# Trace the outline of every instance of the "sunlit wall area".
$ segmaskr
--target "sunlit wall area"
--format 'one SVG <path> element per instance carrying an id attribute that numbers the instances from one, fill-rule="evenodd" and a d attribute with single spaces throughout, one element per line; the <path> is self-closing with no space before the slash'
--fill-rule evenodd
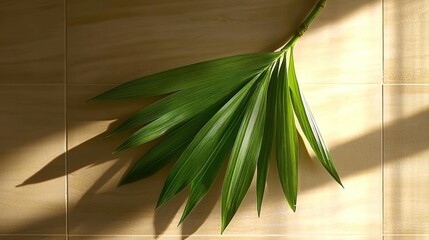
<path id="1" fill-rule="evenodd" d="M 237 54 L 275 50 L 285 43 L 317 0 L 306 1 L 294 0 L 187 0 L 183 1 L 153 0 L 2 0 L 0 8 L 0 240 L 53 240 L 66 239 L 77 240 L 184 239 L 273 239 L 330 240 L 349 239 L 388 240 L 429 239 L 429 192 L 426 185 L 429 181 L 429 54 L 427 44 L 429 37 L 429 3 L 421 0 L 328 0 L 325 8 L 295 47 L 295 62 L 299 82 L 333 156 L 335 163 L 344 183 L 344 189 L 333 180 L 317 160 L 305 140 L 300 140 L 299 189 L 297 209 L 295 213 L 289 209 L 280 185 L 275 164 L 271 163 L 261 215 L 257 217 L 255 182 L 251 187 L 235 217 L 221 237 L 220 232 L 220 194 L 222 186 L 222 173 L 206 197 L 181 226 L 177 226 L 184 208 L 188 191 L 184 191 L 167 204 L 155 211 L 157 200 L 170 166 L 145 180 L 119 187 L 118 183 L 132 164 L 154 144 L 112 155 L 112 151 L 128 136 L 122 135 L 106 139 L 106 132 L 137 110 L 157 99 L 150 99 L 122 102 L 97 103 L 86 100 L 120 83 L 142 76 L 191 63 Z"/>
<path id="2" fill-rule="evenodd" d="M 385 163 L 384 167 L 385 171 L 384 185 L 385 189 L 385 202 L 384 206 L 385 218 L 384 225 L 386 234 L 404 234 L 412 239 L 421 239 L 413 235 L 424 234 L 429 234 L 429 194 L 426 185 L 429 180 L 429 175 L 427 170 L 429 166 L 429 153 L 428 149 L 429 143 L 429 114 L 429 48 L 427 44 L 429 37 L 429 2 L 416 0 L 410 1 L 391 0 L 385 2 L 385 69 L 384 103 L 385 129 Z"/>

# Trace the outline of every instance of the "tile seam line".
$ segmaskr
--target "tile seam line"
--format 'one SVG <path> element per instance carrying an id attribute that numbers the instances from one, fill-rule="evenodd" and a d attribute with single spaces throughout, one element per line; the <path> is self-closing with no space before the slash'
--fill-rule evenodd
<path id="1" fill-rule="evenodd" d="M 360 83 L 356 82 L 336 82 L 338 83 L 332 82 L 319 82 L 321 83 L 313 82 L 300 82 L 300 84 L 312 84 L 317 85 L 315 84 L 322 85 L 378 85 L 382 84 L 381 82 L 377 82 L 373 83 L 365 82 Z M 112 83 L 68 83 L 67 85 L 72 86 L 87 85 L 102 86 L 106 85 L 105 86 L 111 85 L 109 86 L 116 86 L 120 84 L 123 84 L 129 81 L 126 80 L 122 82 Z M 418 84 L 428 84 L 429 86 L 429 83 L 415 83 Z M 403 84 L 399 83 L 397 84 L 401 84 L 401 85 Z"/>
<path id="2" fill-rule="evenodd" d="M 282 236 L 291 237 L 303 237 L 310 236 L 308 237 L 317 236 L 326 237 L 333 236 L 331 237 L 339 236 L 337 237 L 346 236 L 363 236 L 376 237 L 380 235 L 376 234 L 284 234 L 280 235 L 270 234 L 241 235 L 237 234 L 231 234 L 229 235 L 225 235 L 225 237 L 232 237 L 237 236 L 250 237 L 254 236 L 258 237 L 263 236 L 284 237 Z M 109 237 L 146 237 L 159 236 L 154 234 L 150 235 L 151 234 L 140 234 L 142 235 L 134 234 L 97 234 L 69 234 L 69 237 L 104 237 L 102 236 Z M 27 233 L 18 233 L 16 234 L 0 234 L 0 237 L 18 236 L 27 237 L 65 237 L 65 234 L 61 234 Z M 429 236 L 429 234 L 423 234 L 417 233 L 413 234 L 411 233 L 407 234 L 403 233 L 388 233 L 383 236 L 390 237 L 394 236 L 403 237 L 408 237 L 406 236 L 414 237 L 418 236 L 427 237 Z M 183 236 L 221 236 L 214 234 L 196 234 L 188 235 L 170 234 L 161 235 L 166 237 Z"/>
<path id="3" fill-rule="evenodd" d="M 318 236 L 323 237 L 333 237 L 354 236 L 359 236 L 378 237 L 381 235 L 377 234 L 276 234 L 261 234 L 247 235 L 233 234 L 228 235 L 222 235 L 222 237 L 260 237 L 264 236 L 275 237 L 314 237 Z M 190 234 L 192 235 L 186 234 L 183 235 L 179 234 L 166 234 L 162 235 L 150 234 L 140 234 L 142 235 L 134 234 L 136 235 L 128 234 L 101 234 L 97 235 L 93 234 L 70 234 L 69 237 L 148 237 L 161 236 L 165 237 L 188 236 L 200 237 L 209 236 L 215 236 L 220 237 L 220 234 Z"/>
<path id="4" fill-rule="evenodd" d="M 63 43 L 64 53 L 64 106 L 64 138 L 65 148 L 64 157 L 65 165 L 64 169 L 65 173 L 65 190 L 64 188 L 65 194 L 65 239 L 68 240 L 69 238 L 69 199 L 69 193 L 68 188 L 69 184 L 68 179 L 68 129 L 68 123 L 67 116 L 68 118 L 67 105 L 67 66 L 67 57 L 68 59 L 67 45 L 67 0 L 64 0 L 63 12 L 64 30 L 64 39 Z"/>
<path id="5" fill-rule="evenodd" d="M 5 86 L 23 86 L 33 86 L 31 87 L 38 86 L 44 86 L 42 87 L 51 86 L 63 86 L 64 84 L 64 82 L 60 83 L 10 83 L 0 84 L 0 87 Z"/>
<path id="6" fill-rule="evenodd" d="M 304 85 L 375 85 L 396 86 L 428 86 L 429 82 L 427 83 L 421 82 L 423 83 L 407 83 L 403 82 L 393 83 L 386 82 L 374 83 L 349 83 L 345 82 L 331 83 L 316 83 L 302 82 L 299 84 Z M 0 87 L 5 86 L 17 86 L 15 87 L 24 86 L 63 86 L 64 82 L 62 83 L 9 83 L 1 84 L 0 82 Z M 118 86 L 118 85 L 126 82 L 125 80 L 124 82 L 116 83 L 67 83 L 68 86 Z"/>
<path id="7" fill-rule="evenodd" d="M 8 237 L 12 236 L 21 237 L 52 237 L 65 237 L 65 234 L 36 234 L 38 233 L 33 234 L 29 233 L 30 234 L 20 234 L 16 233 L 18 234 L 0 234 L 0 237 Z"/>
<path id="8" fill-rule="evenodd" d="M 384 173 L 385 160 L 385 115 L 384 117 L 385 107 L 385 49 L 385 0 L 381 0 L 381 63 L 382 61 L 381 68 L 381 73 L 382 77 L 381 82 L 382 82 L 381 91 L 381 236 L 384 240 L 385 230 L 385 191 L 384 187 L 385 181 L 385 171 Z"/>
<path id="9" fill-rule="evenodd" d="M 421 234 L 417 233 L 413 234 L 412 233 L 408 234 L 402 234 L 398 233 L 396 234 L 392 233 L 390 234 L 386 234 L 383 236 L 387 236 L 389 237 L 394 236 L 392 237 L 401 236 L 399 237 L 414 236 L 412 237 L 416 236 L 421 237 L 419 236 L 425 237 L 429 237 L 429 234 Z"/>
<path id="10" fill-rule="evenodd" d="M 285 236 L 289 237 L 290 236 L 302 237 L 313 236 L 323 236 L 321 237 L 331 236 L 335 237 L 336 236 L 340 237 L 341 236 L 371 236 L 376 237 L 380 235 L 376 234 L 284 234 L 282 235 L 266 234 L 246 235 L 233 234 L 229 235 L 225 235 L 226 237 L 243 236 L 248 237 L 257 236 L 255 237 L 264 236 L 278 236 L 280 237 Z M 69 237 L 98 237 L 102 236 L 111 237 L 116 237 L 120 236 L 124 237 L 153 236 L 159 236 L 152 233 L 152 235 L 144 234 L 139 235 L 137 234 L 131 235 L 133 234 L 97 234 L 69 234 Z M 30 234 L 0 234 L 0 237 L 17 236 L 21 236 L 26 237 L 30 236 L 41 237 L 45 236 L 48 237 L 64 237 L 66 234 L 44 234 L 38 233 L 40 234 L 34 233 L 35 234 L 28 233 Z M 421 234 L 417 233 L 413 234 L 388 233 L 383 236 L 422 236 L 427 237 L 429 234 Z M 171 234 L 165 234 L 164 236 L 221 236 L 214 234 L 201 234 L 183 235 L 175 234 L 177 235 Z"/>

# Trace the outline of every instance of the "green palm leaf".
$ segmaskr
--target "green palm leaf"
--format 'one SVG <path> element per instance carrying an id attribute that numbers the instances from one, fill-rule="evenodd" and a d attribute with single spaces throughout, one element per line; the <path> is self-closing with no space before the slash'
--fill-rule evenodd
<path id="1" fill-rule="evenodd" d="M 199 173 L 213 162 L 219 160 L 220 153 L 224 149 L 224 145 L 228 143 L 229 135 L 233 134 L 235 122 L 239 122 L 241 113 L 247 96 L 253 85 L 260 76 L 257 76 L 245 86 L 212 117 L 196 136 L 187 149 L 186 149 L 170 172 L 165 183 L 158 201 L 157 207 L 169 200 L 181 190 L 191 183 Z"/>
<path id="2" fill-rule="evenodd" d="M 237 91 L 240 85 L 234 84 L 224 84 L 219 87 L 219 85 L 207 86 L 198 86 L 185 92 L 189 94 L 182 95 L 184 94 L 173 95 L 174 97 L 172 105 L 165 110 L 163 104 L 158 104 L 156 107 L 158 112 L 165 112 L 160 117 L 143 127 L 128 138 L 116 149 L 119 151 L 144 144 L 163 135 L 173 128 L 185 122 L 201 113 L 214 105 L 224 102 Z M 126 123 L 118 128 L 121 130 L 129 128 L 135 124 L 138 120 L 133 119 L 130 123 Z M 148 116 L 147 114 L 143 116 Z"/>
<path id="3" fill-rule="evenodd" d="M 214 110 L 210 110 L 198 116 L 176 129 L 166 136 L 167 137 L 153 147 L 141 158 L 137 161 L 123 179 L 120 184 L 121 185 L 140 180 L 150 176 L 158 171 L 172 161 L 178 158 L 183 152 L 198 132 L 209 119 L 213 116 Z"/>
<path id="4" fill-rule="evenodd" d="M 213 184 L 222 166 L 226 159 L 227 154 L 231 149 L 233 145 L 235 137 L 237 133 L 240 121 L 234 121 L 232 125 L 231 124 L 232 131 L 228 132 L 227 140 L 220 150 L 216 154 L 213 161 L 209 164 L 205 166 L 192 182 L 191 184 L 191 188 L 187 202 L 183 213 L 179 223 L 180 224 L 184 221 L 191 211 L 193 210 L 206 194 Z M 242 119 L 238 116 L 238 120 Z M 242 115 L 242 111 L 241 113 L 238 115 Z"/>
<path id="5" fill-rule="evenodd" d="M 246 78 L 238 78 L 233 81 L 219 81 L 209 85 L 202 85 L 182 90 L 166 97 L 144 108 L 122 123 L 111 133 L 111 135 L 142 125 L 168 114 L 170 119 L 171 115 L 177 116 L 188 112 L 195 113 L 194 109 L 199 109 L 203 110 L 229 97 L 231 93 L 237 90 L 237 88 L 241 87 L 253 78 L 251 76 Z M 249 71 L 254 75 L 255 75 L 254 71 Z"/>
<path id="6" fill-rule="evenodd" d="M 256 187 L 258 216 L 260 215 L 273 144 L 274 145 L 279 176 L 283 192 L 291 208 L 295 211 L 296 207 L 298 187 L 298 145 L 295 115 L 307 140 L 322 164 L 333 178 L 342 185 L 329 152 L 297 82 L 294 64 L 293 47 L 325 4 L 326 0 L 318 0 L 316 5 L 296 32 L 279 52 L 246 54 L 222 58 L 181 67 L 137 79 L 120 85 L 93 98 L 97 100 L 112 100 L 169 94 L 162 99 L 140 110 L 118 126 L 110 135 L 140 127 L 115 150 L 118 151 L 138 146 L 163 136 L 160 141 L 133 165 L 120 184 L 130 183 L 150 176 L 168 164 L 177 159 L 165 182 L 158 201 L 157 208 L 168 201 L 184 188 L 190 185 L 189 197 L 179 224 L 183 222 L 189 214 L 199 203 L 210 189 L 226 160 L 226 156 L 232 150 L 223 184 L 221 201 L 222 213 L 221 231 L 223 232 L 236 213 L 249 188 L 257 169 Z M 289 51 L 289 59 L 285 58 Z"/>
<path id="7" fill-rule="evenodd" d="M 266 116 L 265 125 L 262 144 L 261 148 L 260 155 L 257 165 L 257 181 L 256 185 L 257 195 L 257 206 L 258 216 L 260 216 L 263 198 L 266 182 L 273 143 L 275 124 L 275 106 L 276 96 L 278 77 L 278 73 L 280 61 L 277 61 L 271 73 L 271 77 L 269 86 L 268 91 L 267 101 Z"/>
<path id="8" fill-rule="evenodd" d="M 197 86 L 217 84 L 218 82 L 231 83 L 241 79 L 246 79 L 258 73 L 260 69 L 266 66 L 278 57 L 279 53 L 267 52 L 269 53 L 260 53 L 246 54 L 207 61 L 181 67 L 143 77 L 118 86 L 93 98 L 95 100 L 108 100 L 154 96 L 170 93 Z"/>
<path id="9" fill-rule="evenodd" d="M 308 105 L 299 87 L 297 80 L 294 66 L 293 49 L 292 47 L 290 55 L 289 76 L 289 81 L 293 105 L 295 113 L 300 124 L 302 130 L 309 143 L 319 160 L 325 168 L 336 181 L 343 187 L 342 183 L 333 163 L 331 155 L 327 147 L 317 126 L 316 122 Z"/>
<path id="10" fill-rule="evenodd" d="M 276 124 L 277 129 L 276 140 L 276 154 L 279 177 L 284 193 L 289 204 L 294 212 L 296 209 L 298 178 L 298 145 L 296 129 L 294 120 L 293 109 L 289 89 L 286 58 L 286 53 L 285 51 L 283 60 L 280 67 L 279 78 L 279 83 L 277 91 L 276 114 Z"/>
<path id="11" fill-rule="evenodd" d="M 267 70 L 263 76 L 255 93 L 250 99 L 245 112 L 243 118 L 232 152 L 230 161 L 227 170 L 222 190 L 222 218 L 221 231 L 223 232 L 237 211 L 239 206 L 248 190 L 254 175 L 260 152 L 264 130 L 264 126 L 266 105 L 267 92 L 270 80 L 270 75 Z"/>

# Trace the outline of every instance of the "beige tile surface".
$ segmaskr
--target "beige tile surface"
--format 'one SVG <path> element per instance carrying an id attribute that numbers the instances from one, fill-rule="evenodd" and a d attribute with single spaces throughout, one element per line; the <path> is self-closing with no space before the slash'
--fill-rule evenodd
<path id="1" fill-rule="evenodd" d="M 332 180 L 316 160 L 311 158 L 302 150 L 300 193 L 297 213 L 293 213 L 288 209 L 275 174 L 276 169 L 271 169 L 271 176 L 269 180 L 261 218 L 257 218 L 254 187 L 251 189 L 238 213 L 224 235 L 244 235 L 248 236 L 274 234 L 381 234 L 381 131 L 381 87 L 373 85 L 308 85 L 304 88 L 311 106 L 336 160 L 337 166 L 345 184 L 344 190 Z M 154 209 L 159 192 L 167 173 L 167 169 L 145 180 L 118 188 L 116 186 L 122 175 L 130 164 L 144 149 L 112 156 L 110 152 L 120 142 L 120 138 L 104 139 L 100 135 L 110 126 L 112 117 L 130 114 L 137 105 L 116 103 L 110 106 L 106 103 L 96 103 L 86 104 L 82 101 L 106 88 L 102 86 L 75 85 L 69 88 L 69 171 L 69 195 L 70 199 L 69 218 L 70 234 L 87 235 L 97 234 L 108 235 L 192 235 L 211 235 L 218 236 L 220 232 L 220 211 L 218 201 L 220 190 L 220 182 L 218 182 L 202 203 L 181 227 L 176 227 L 186 196 L 185 192 L 155 213 Z"/>
<path id="2" fill-rule="evenodd" d="M 427 187 L 429 176 L 427 169 L 429 169 L 429 152 L 428 148 L 429 144 L 429 138 L 427 133 L 429 132 L 429 86 L 425 85 L 418 85 L 410 86 L 385 86 L 385 163 L 384 167 L 385 177 L 384 183 L 385 187 L 384 205 L 385 209 L 385 229 L 386 233 L 391 234 L 397 233 L 402 234 L 429 234 L 429 191 Z"/>
<path id="3" fill-rule="evenodd" d="M 298 0 L 281 1 L 275 0 L 203 1 L 197 0 L 175 1 L 132 0 L 118 1 L 114 0 L 100 1 L 74 0 L 67 3 L 68 23 L 68 79 L 70 83 L 121 83 L 145 75 L 192 63 L 236 54 L 274 50 L 284 43 L 292 34 L 305 16 L 316 0 L 312 0 L 303 2 Z"/>
<path id="4" fill-rule="evenodd" d="M 9 83 L 59 83 L 63 82 L 64 68 L 64 1 L 52 0 L 2 0 L 0 3 L 0 84 Z"/>
<path id="5" fill-rule="evenodd" d="M 106 131 L 116 125 L 115 119 L 122 119 L 155 99 L 124 102 L 84 102 L 89 98 L 117 84 L 145 75 L 196 62 L 235 54 L 273 50 L 279 47 L 289 38 L 316 0 L 305 1 L 293 0 L 184 1 L 152 0 L 69 0 L 65 9 L 64 1 L 44 0 L 1 0 L 0 5 L 0 116 L 0 240 L 64 240 L 66 217 L 71 240 L 181 239 L 190 235 L 187 239 L 295 239 L 302 240 L 349 239 L 428 240 L 429 224 L 428 157 L 429 85 L 403 85 L 429 82 L 428 46 L 429 2 L 418 0 L 384 0 L 384 21 L 382 0 L 361 0 L 357 1 L 329 0 L 325 9 L 295 47 L 297 74 L 324 137 L 331 149 L 346 189 L 337 186 L 301 141 L 300 183 L 297 213 L 290 212 L 280 189 L 275 166 L 271 166 L 261 218 L 257 217 L 254 185 L 249 191 L 239 211 L 224 234 L 220 236 L 220 197 L 221 181 L 217 182 L 207 197 L 180 227 L 176 227 L 186 200 L 186 191 L 162 208 L 154 212 L 158 195 L 168 172 L 168 168 L 143 181 L 117 188 L 117 184 L 132 162 L 147 150 L 148 146 L 112 155 L 112 151 L 127 135 L 105 139 Z M 64 57 L 67 49 L 67 110 L 64 105 Z M 65 123 L 67 119 L 68 187 L 65 183 Z M 64 14 L 67 10 L 67 47 L 65 43 Z M 384 143 L 382 141 L 382 112 L 384 112 Z M 68 194 L 68 217 L 65 208 L 65 195 Z M 382 92 L 383 60 L 385 85 Z M 382 148 L 384 144 L 384 166 L 382 162 Z M 382 238 L 382 226 L 387 235 Z"/>
<path id="6" fill-rule="evenodd" d="M 429 2 L 420 0 L 410 0 L 406 1 L 400 0 L 385 0 L 385 15 L 384 19 L 385 27 L 384 35 L 385 41 L 385 82 L 392 83 L 429 83 L 429 49 L 428 45 L 429 31 L 427 26 L 429 25 Z"/>
<path id="7" fill-rule="evenodd" d="M 382 78 L 382 0 L 362 0 L 356 1 L 328 0 L 325 8 L 317 18 L 306 33 L 297 43 L 295 49 L 297 74 L 301 82 L 312 83 L 380 83 Z"/>
<path id="8" fill-rule="evenodd" d="M 0 201 L 0 234 L 23 233 L 33 233 L 58 234 L 65 233 L 65 214 L 64 159 L 63 154 L 65 150 L 64 121 L 63 87 L 54 85 L 37 85 L 33 86 L 0 86 L 0 110 L 1 114 L 0 123 L 0 190 L 1 194 Z M 16 186 L 24 182 L 25 186 Z M 44 168 L 39 174 L 35 173 Z"/>
<path id="9" fill-rule="evenodd" d="M 304 237 L 294 236 L 236 236 L 208 236 L 210 235 L 202 236 L 195 235 L 185 238 L 191 240 L 196 240 L 200 239 L 205 240 L 228 239 L 241 240 L 253 239 L 257 240 L 274 239 L 278 240 L 282 239 L 289 240 L 382 240 L 382 236 L 363 236 L 365 235 L 357 236 L 322 236 L 308 236 Z M 80 237 L 76 237 L 72 236 L 68 239 L 73 240 L 134 240 L 143 240 L 154 239 L 154 237 L 148 236 L 100 236 Z M 183 239 L 181 236 L 161 236 L 156 239 L 164 240 Z"/>
<path id="10" fill-rule="evenodd" d="M 294 0 L 286 1 L 225 1 L 208 2 L 192 0 L 178 2 L 170 1 L 154 2 L 149 0 L 141 1 L 95 1 L 75 0 L 68 3 L 68 74 L 70 83 L 120 83 L 145 75 L 200 61 L 242 53 L 273 50 L 282 45 L 295 30 L 316 0 L 302 2 Z M 327 5 L 326 9 L 296 47 L 297 63 L 302 81 L 314 83 L 357 83 L 380 82 L 382 70 L 381 0 L 344 1 L 340 0 L 331 0 Z"/>
<path id="11" fill-rule="evenodd" d="M 429 239 L 429 236 L 409 235 L 403 235 L 399 236 L 386 236 L 385 235 L 384 240 L 425 240 Z"/>
<path id="12" fill-rule="evenodd" d="M 154 199 L 157 194 L 157 189 L 149 188 L 149 192 L 137 185 L 130 189 L 129 187 L 116 188 L 122 174 L 131 161 L 141 155 L 142 149 L 112 155 L 113 150 L 119 145 L 126 135 L 105 139 L 106 132 L 109 127 L 115 125 L 114 119 L 118 118 L 122 119 L 150 101 L 148 100 L 121 103 L 109 102 L 85 102 L 86 100 L 111 87 L 104 85 L 74 85 L 68 87 L 68 122 L 69 196 L 69 229 L 71 234 L 94 233 L 104 233 L 108 232 L 119 235 L 121 227 L 126 233 L 129 228 L 141 229 L 145 227 L 140 220 L 148 219 L 145 217 L 154 212 Z M 159 179 L 156 185 L 160 184 Z M 146 212 L 143 210 L 147 207 Z"/>
<path id="13" fill-rule="evenodd" d="M 16 236 L 10 235 L 8 236 L 0 236 L 0 240 L 66 240 L 66 237 L 52 236 Z"/>

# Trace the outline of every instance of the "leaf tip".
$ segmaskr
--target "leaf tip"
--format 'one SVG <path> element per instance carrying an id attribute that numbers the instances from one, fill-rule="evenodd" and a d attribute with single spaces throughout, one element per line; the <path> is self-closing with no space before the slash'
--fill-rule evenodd
<path id="1" fill-rule="evenodd" d="M 178 227 L 183 223 L 186 217 L 185 215 L 184 217 L 184 213 L 179 221 L 178 225 L 176 226 Z"/>
<path id="2" fill-rule="evenodd" d="M 130 175 L 128 175 L 121 180 L 120 181 L 117 186 L 118 187 L 122 187 L 120 186 L 126 185 L 135 181 L 134 180 L 131 176 L 130 178 Z"/>
<path id="3" fill-rule="evenodd" d="M 117 187 L 120 187 L 128 183 L 123 180 L 121 180 L 117 185 Z"/>
<path id="4" fill-rule="evenodd" d="M 182 220 L 180 220 L 176 227 L 178 227 L 176 228 L 180 227 L 181 223 L 182 225 Z"/>
<path id="5" fill-rule="evenodd" d="M 124 123 L 123 123 L 118 126 L 117 126 L 112 130 L 108 131 L 108 134 L 107 132 L 106 138 L 109 138 L 115 136 L 119 134 L 125 130 L 128 130 L 126 129 L 128 128 L 124 127 Z"/>
<path id="6" fill-rule="evenodd" d="M 115 154 L 124 150 L 128 148 L 125 143 L 124 143 L 120 145 L 111 153 L 114 154 Z"/>
<path id="7" fill-rule="evenodd" d="M 293 212 L 296 212 L 296 201 L 289 201 L 288 199 L 288 202 L 289 206 Z"/>
<path id="8" fill-rule="evenodd" d="M 87 103 L 93 102 L 97 100 L 96 97 L 92 97 L 94 98 L 90 98 L 84 101 Z"/>
<path id="9" fill-rule="evenodd" d="M 344 189 L 345 189 L 345 188 L 339 176 L 336 172 L 337 171 L 333 172 L 336 174 L 331 174 L 336 182 Z"/>
<path id="10" fill-rule="evenodd" d="M 159 198 L 155 208 L 156 211 L 158 209 L 166 202 L 162 196 L 159 197 L 161 198 Z"/>
<path id="11" fill-rule="evenodd" d="M 188 207 L 188 203 L 183 212 L 180 220 L 178 226 L 182 224 L 185 220 L 189 214 L 190 212 Z M 192 211 L 192 208 L 191 209 Z"/>
<path id="12" fill-rule="evenodd" d="M 96 101 L 105 100 L 105 93 L 106 92 L 102 93 L 86 100 L 86 102 L 91 102 Z"/>
<path id="13" fill-rule="evenodd" d="M 113 131 L 107 133 L 104 137 L 104 139 L 110 138 L 116 135 L 116 133 L 113 129 Z"/>
<path id="14" fill-rule="evenodd" d="M 345 189 L 345 188 L 342 182 L 339 180 L 338 182 L 343 189 Z"/>
<path id="15" fill-rule="evenodd" d="M 225 227 L 223 223 L 222 222 L 221 230 L 221 234 L 222 236 L 224 232 L 226 229 L 226 225 Z"/>
<path id="16" fill-rule="evenodd" d="M 259 217 L 260 219 L 261 211 L 261 204 L 258 203 L 257 208 L 258 219 Z"/>
<path id="17" fill-rule="evenodd" d="M 223 218 L 222 216 L 221 227 L 221 234 L 223 234 L 230 222 L 232 218 L 228 216 L 224 216 Z"/>

